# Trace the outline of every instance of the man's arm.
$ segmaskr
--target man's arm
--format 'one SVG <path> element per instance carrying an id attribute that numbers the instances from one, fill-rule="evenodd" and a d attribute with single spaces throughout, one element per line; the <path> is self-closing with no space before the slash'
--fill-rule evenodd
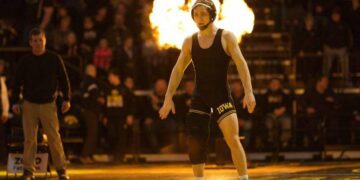
<path id="1" fill-rule="evenodd" d="M 190 53 L 191 45 L 191 36 L 187 38 L 186 38 L 183 44 L 181 52 L 175 65 L 172 70 L 172 72 L 170 78 L 168 87 L 165 98 L 169 98 L 171 99 L 175 93 L 177 88 L 179 85 L 183 76 L 184 72 L 191 61 L 191 51 Z"/>
<path id="2" fill-rule="evenodd" d="M 226 46 L 227 50 L 234 62 L 236 66 L 241 80 L 244 88 L 245 95 L 243 103 L 243 107 L 247 106 L 249 112 L 252 113 L 254 109 L 256 104 L 254 96 L 251 82 L 251 78 L 247 63 L 246 63 L 245 59 L 242 54 L 239 47 L 235 36 L 233 33 L 226 31 L 224 35 L 225 40 L 226 42 Z"/>
<path id="3" fill-rule="evenodd" d="M 233 60 L 236 66 L 241 80 L 243 84 L 245 95 L 253 92 L 252 88 L 250 72 L 249 71 L 248 66 L 241 52 L 237 42 L 236 38 L 234 34 L 230 32 L 225 32 L 224 37 L 225 38 L 228 52 Z"/>
<path id="4" fill-rule="evenodd" d="M 175 109 L 174 104 L 172 99 L 181 80 L 183 76 L 184 71 L 185 71 L 187 66 L 190 64 L 191 60 L 191 43 L 192 45 L 191 39 L 192 41 L 191 36 L 187 38 L 186 38 L 184 42 L 178 59 L 173 69 L 172 70 L 168 87 L 165 97 L 164 103 L 159 112 L 160 118 L 162 119 L 166 119 L 166 118 L 171 109 L 173 113 L 175 113 Z"/>
<path id="5" fill-rule="evenodd" d="M 57 59 L 58 65 L 58 78 L 60 89 L 63 94 L 63 97 L 65 101 L 69 101 L 70 99 L 70 85 L 69 80 L 64 63 L 61 57 L 59 56 L 57 56 L 58 60 Z"/>

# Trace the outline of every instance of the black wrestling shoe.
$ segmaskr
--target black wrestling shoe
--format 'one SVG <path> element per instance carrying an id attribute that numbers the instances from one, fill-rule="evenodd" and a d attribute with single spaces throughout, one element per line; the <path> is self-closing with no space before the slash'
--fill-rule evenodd
<path id="1" fill-rule="evenodd" d="M 65 169 L 59 169 L 61 170 L 57 170 L 58 178 L 60 180 L 69 180 L 70 178 L 67 174 Z"/>

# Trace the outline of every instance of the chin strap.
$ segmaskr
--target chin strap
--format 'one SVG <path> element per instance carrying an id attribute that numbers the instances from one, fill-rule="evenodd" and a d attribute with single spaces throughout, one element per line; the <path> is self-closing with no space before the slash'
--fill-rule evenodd
<path id="1" fill-rule="evenodd" d="M 204 30 L 210 25 L 211 21 L 210 22 L 203 26 L 199 27 L 200 30 Z"/>

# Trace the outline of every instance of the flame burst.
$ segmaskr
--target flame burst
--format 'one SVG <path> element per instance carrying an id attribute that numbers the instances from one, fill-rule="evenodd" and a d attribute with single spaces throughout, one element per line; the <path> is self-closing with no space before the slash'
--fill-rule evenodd
<path id="1" fill-rule="evenodd" d="M 152 12 L 150 15 L 150 20 L 154 36 L 156 38 L 158 46 L 161 48 L 166 48 L 175 47 L 179 49 L 181 48 L 184 38 L 199 30 L 198 29 L 192 19 L 190 13 L 191 8 L 195 0 L 188 0 L 188 3 L 185 3 L 185 0 L 155 0 L 153 6 Z M 217 10 L 217 18 L 214 23 L 219 27 L 234 32 L 240 43 L 242 35 L 252 32 L 254 23 L 254 13 L 243 0 L 223 0 L 222 4 L 217 0 L 213 0 Z"/>

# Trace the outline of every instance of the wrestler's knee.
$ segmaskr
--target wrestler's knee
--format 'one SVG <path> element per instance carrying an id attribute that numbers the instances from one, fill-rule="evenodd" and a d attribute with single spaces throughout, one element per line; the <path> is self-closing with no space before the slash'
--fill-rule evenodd
<path id="1" fill-rule="evenodd" d="M 238 149 L 240 147 L 240 143 L 239 136 L 235 135 L 230 135 L 232 136 L 225 137 L 225 139 L 230 149 Z"/>
<path id="2" fill-rule="evenodd" d="M 188 113 L 186 121 L 187 126 L 188 130 L 188 148 L 190 160 L 192 164 L 197 164 L 204 163 L 206 160 L 207 143 L 209 131 L 209 117 L 210 116 L 201 114 L 193 113 Z"/>

